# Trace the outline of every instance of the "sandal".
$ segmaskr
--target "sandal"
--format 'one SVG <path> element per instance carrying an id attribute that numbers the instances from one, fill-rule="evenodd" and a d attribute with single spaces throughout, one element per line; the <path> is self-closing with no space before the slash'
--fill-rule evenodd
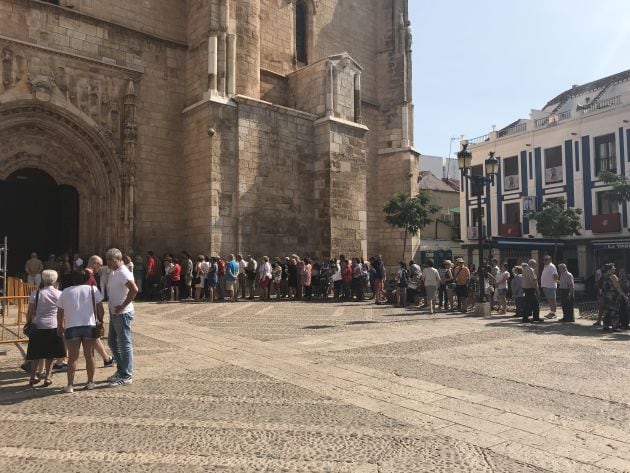
<path id="1" fill-rule="evenodd" d="M 37 378 L 31 378 L 29 381 L 29 385 L 32 387 L 40 382 L 41 380 Z"/>
<path id="2" fill-rule="evenodd" d="M 44 382 L 43 386 L 46 387 L 50 386 L 52 383 L 52 379 L 50 378 L 46 378 Z"/>

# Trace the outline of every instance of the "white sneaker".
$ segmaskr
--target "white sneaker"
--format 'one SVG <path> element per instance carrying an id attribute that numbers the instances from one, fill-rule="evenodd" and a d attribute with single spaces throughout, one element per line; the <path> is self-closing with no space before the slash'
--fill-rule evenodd
<path id="1" fill-rule="evenodd" d="M 63 389 L 65 393 L 73 393 L 73 387 L 72 385 L 68 385 L 63 388 Z"/>
<path id="2" fill-rule="evenodd" d="M 92 390 L 96 388 L 96 386 L 94 382 L 89 382 L 85 385 L 84 389 L 87 390 Z"/>
<path id="3" fill-rule="evenodd" d="M 113 375 L 107 378 L 107 382 L 112 383 L 110 382 L 115 382 L 121 379 L 121 377 L 119 373 L 118 372 Z"/>
<path id="4" fill-rule="evenodd" d="M 114 388 L 132 384 L 132 378 L 120 378 L 117 380 L 109 383 L 107 387 Z"/>

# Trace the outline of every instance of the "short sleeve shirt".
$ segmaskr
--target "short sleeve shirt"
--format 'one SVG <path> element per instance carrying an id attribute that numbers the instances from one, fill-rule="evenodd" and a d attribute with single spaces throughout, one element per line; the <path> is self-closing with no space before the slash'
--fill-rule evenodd
<path id="1" fill-rule="evenodd" d="M 37 294 L 38 295 L 37 306 L 34 320 L 38 329 L 53 329 L 57 327 L 57 302 L 62 292 L 52 286 L 48 286 L 31 294 L 29 298 L 29 303 L 35 306 Z"/>
<path id="2" fill-rule="evenodd" d="M 64 311 L 64 328 L 68 328 L 82 326 L 96 326 L 96 317 L 94 311 L 94 305 L 99 303 L 104 299 L 101 293 L 96 287 L 88 285 L 78 285 L 69 287 L 63 290 L 57 302 L 57 306 Z M 94 302 L 92 299 L 92 294 L 94 294 Z"/>
<path id="3" fill-rule="evenodd" d="M 548 288 L 556 288 L 557 286 L 556 279 L 553 277 L 558 275 L 556 267 L 553 263 L 548 263 L 550 264 L 544 266 L 541 276 L 541 287 Z"/>
<path id="4" fill-rule="evenodd" d="M 227 268 L 225 273 L 226 277 L 226 281 L 234 281 L 236 277 L 232 276 L 238 274 L 238 263 L 234 260 L 231 261 L 227 263 Z"/>
<path id="5" fill-rule="evenodd" d="M 440 276 L 438 270 L 433 267 L 427 267 L 422 270 L 425 286 L 439 286 L 440 282 Z"/>
<path id="6" fill-rule="evenodd" d="M 108 303 L 110 312 L 113 313 L 116 306 L 121 305 L 127 297 L 129 290 L 126 285 L 129 281 L 134 282 L 133 274 L 123 265 L 111 272 L 108 281 L 107 285 Z M 131 303 L 125 307 L 124 311 L 129 312 L 134 310 L 132 301 Z"/>

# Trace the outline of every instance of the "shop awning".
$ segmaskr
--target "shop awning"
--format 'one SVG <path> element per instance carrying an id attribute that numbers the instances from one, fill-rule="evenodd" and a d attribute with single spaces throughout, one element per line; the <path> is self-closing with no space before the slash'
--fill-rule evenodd
<path id="1" fill-rule="evenodd" d="M 545 239 L 502 238 L 493 238 L 494 241 L 499 249 L 520 249 L 527 250 L 525 249 L 538 250 L 546 250 L 553 249 L 555 244 L 553 240 Z M 561 241 L 557 241 L 557 247 L 560 248 L 565 244 Z"/>
<path id="2" fill-rule="evenodd" d="M 618 240 L 613 240 L 595 241 L 591 242 L 594 249 L 605 250 L 625 250 L 630 249 L 630 239 L 620 239 Z"/>

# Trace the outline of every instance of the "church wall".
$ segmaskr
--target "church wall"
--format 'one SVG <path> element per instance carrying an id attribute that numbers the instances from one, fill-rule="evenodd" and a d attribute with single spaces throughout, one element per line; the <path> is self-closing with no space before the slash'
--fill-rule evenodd
<path id="1" fill-rule="evenodd" d="M 313 198 L 313 185 L 312 172 L 314 168 L 313 144 L 313 116 L 246 99 L 238 99 L 238 158 L 235 164 L 239 171 L 238 182 L 238 195 L 235 207 L 239 229 L 236 248 L 241 252 L 279 256 L 294 252 L 305 254 L 316 251 L 313 235 L 313 211 L 310 203 Z"/>
<path id="2" fill-rule="evenodd" d="M 69 111 L 75 106 L 101 126 L 121 156 L 125 155 L 126 146 L 124 138 L 124 97 L 129 79 L 135 83 L 135 122 L 138 137 L 134 138 L 135 188 L 134 231 L 135 239 L 130 245 L 134 251 L 143 251 L 147 249 L 178 248 L 182 243 L 180 228 L 183 223 L 183 190 L 181 163 L 181 116 L 184 86 L 179 75 L 184 66 L 185 49 L 176 43 L 156 39 L 125 28 L 91 18 L 44 3 L 0 0 L 0 31 L 32 46 L 8 42 L 11 48 L 23 54 L 28 72 L 52 77 L 57 85 L 66 94 Z M 121 169 L 121 173 L 128 179 L 133 168 Z M 67 159 L 73 159 L 70 151 Z"/>
<path id="3" fill-rule="evenodd" d="M 364 127 L 337 122 L 333 120 L 327 120 L 325 125 L 328 129 L 331 160 L 330 205 L 331 250 L 334 255 L 344 254 L 348 257 L 367 257 L 366 173 L 367 169 L 367 154 L 365 144 L 365 131 Z"/>
<path id="4" fill-rule="evenodd" d="M 294 61 L 294 7 L 291 2 L 276 0 L 261 0 L 260 4 L 261 64 L 261 68 L 280 74 L 285 75 L 295 70 Z"/>
<path id="5" fill-rule="evenodd" d="M 378 9 L 377 2 L 367 2 L 363 0 L 322 0 L 317 3 L 316 13 L 313 18 L 313 29 L 310 46 L 310 64 L 326 57 L 347 51 L 364 69 L 362 88 L 363 98 L 373 102 L 377 101 L 376 64 L 377 43 L 374 31 L 377 31 Z M 291 3 L 277 0 L 261 0 L 261 67 L 280 74 L 288 74 L 296 70 L 297 66 L 294 61 L 295 47 L 294 7 Z"/>
<path id="6" fill-rule="evenodd" d="M 203 94 L 209 89 L 208 76 L 208 32 L 211 21 L 210 1 L 205 0 L 187 0 L 187 37 L 188 45 L 186 65 L 185 69 L 186 87 L 186 105 L 190 105 L 197 102 L 203 98 Z M 216 4 L 219 0 L 211 0 Z"/>
<path id="7" fill-rule="evenodd" d="M 178 41 L 185 41 L 185 28 L 186 8 L 185 1 L 179 0 L 175 1 L 169 0 L 132 1 L 128 0 L 59 0 L 60 6 L 65 6 L 77 12 L 96 17 L 96 18 L 162 37 Z M 37 2 L 31 0 L 32 5 Z"/>

